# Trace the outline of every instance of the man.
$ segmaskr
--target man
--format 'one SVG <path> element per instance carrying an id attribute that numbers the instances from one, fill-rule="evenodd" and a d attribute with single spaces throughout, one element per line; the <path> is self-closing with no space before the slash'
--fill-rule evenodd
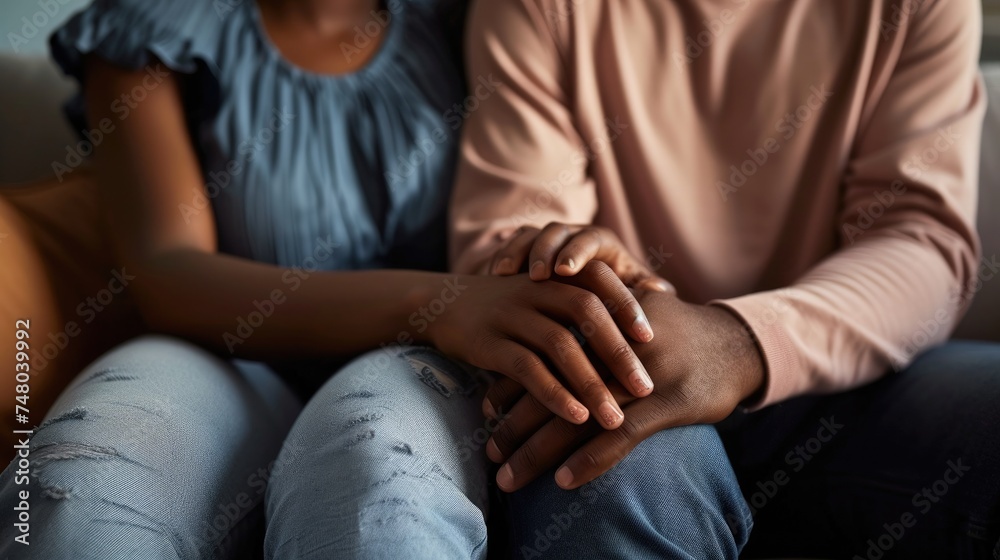
<path id="1" fill-rule="evenodd" d="M 714 455 L 716 431 L 664 446 L 663 435 L 731 417 L 718 428 L 757 527 L 746 553 L 908 558 L 1000 555 L 999 438 L 990 427 L 1000 420 L 1000 347 L 950 343 L 920 354 L 945 340 L 971 300 L 980 264 L 974 224 L 980 125 L 985 101 L 977 67 L 981 21 L 975 0 L 875 0 L 871 3 L 718 0 L 507 0 L 477 2 L 471 16 L 467 53 L 469 82 L 497 84 L 467 119 L 453 205 L 452 260 L 458 272 L 487 272 L 496 254 L 526 231 L 575 232 L 582 225 L 619 236 L 627 249 L 678 292 L 643 292 L 640 299 L 657 337 L 637 347 L 657 390 L 634 402 L 619 390 L 626 419 L 619 429 L 599 433 L 553 418 L 505 383 L 491 392 L 488 409 L 512 411 L 490 441 L 491 458 L 503 463 L 496 482 L 518 499 L 537 502 L 536 517 L 513 522 L 520 555 L 531 558 L 552 519 L 545 505 L 558 488 L 537 477 L 551 468 L 560 487 L 576 490 L 605 471 L 620 484 L 543 546 L 563 552 L 693 557 L 739 550 L 749 521 L 725 501 L 734 492 L 674 473 L 731 468 Z M 618 525 L 611 538 L 594 538 L 609 521 Z M 734 531 L 718 544 L 721 519 Z"/>

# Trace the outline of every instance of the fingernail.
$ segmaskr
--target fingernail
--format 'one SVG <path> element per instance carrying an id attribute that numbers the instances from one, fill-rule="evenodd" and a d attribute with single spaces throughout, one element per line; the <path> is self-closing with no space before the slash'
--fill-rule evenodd
<path id="1" fill-rule="evenodd" d="M 498 472 L 496 479 L 498 485 L 503 489 L 513 488 L 514 480 L 512 469 L 508 464 L 504 464 Z"/>
<path id="2" fill-rule="evenodd" d="M 587 420 L 588 414 L 587 409 L 580 405 L 576 404 L 571 404 L 569 407 L 569 412 L 572 417 L 579 422 L 583 422 Z"/>
<path id="3" fill-rule="evenodd" d="M 619 410 L 614 405 L 606 401 L 599 406 L 599 413 L 607 426 L 616 426 L 620 420 L 624 418 L 623 413 Z"/>
<path id="4" fill-rule="evenodd" d="M 643 369 L 637 369 L 631 373 L 629 377 L 631 383 L 634 389 L 638 392 L 645 392 L 652 389 L 653 387 L 652 381 L 647 372 Z"/>
<path id="5" fill-rule="evenodd" d="M 484 400 L 484 411 L 486 418 L 491 419 L 496 419 L 496 412 L 493 406 L 489 400 Z"/>
<path id="6" fill-rule="evenodd" d="M 633 324 L 633 328 L 638 338 L 644 342 L 648 342 L 653 339 L 653 334 L 652 329 L 644 313 L 640 312 Z"/>
<path id="7" fill-rule="evenodd" d="M 555 475 L 555 480 L 558 485 L 563 488 L 568 488 L 573 482 L 574 477 L 572 472 L 567 466 L 561 466 L 557 471 Z"/>
<path id="8" fill-rule="evenodd" d="M 576 264 L 573 258 L 569 258 L 568 260 L 567 258 L 566 264 L 571 270 L 575 270 L 576 268 Z"/>
<path id="9" fill-rule="evenodd" d="M 531 266 L 529 272 L 530 279 L 537 280 L 543 279 L 544 271 L 544 263 L 541 261 L 535 261 Z"/>
<path id="10" fill-rule="evenodd" d="M 499 462 L 503 460 L 503 456 L 498 447 L 492 438 L 488 440 L 486 448 L 488 457 L 495 462 Z"/>
<path id="11" fill-rule="evenodd" d="M 513 263 L 512 259 L 508 258 L 504 258 L 498 262 L 494 270 L 494 274 L 502 274 L 509 273 L 511 268 L 513 267 Z"/>

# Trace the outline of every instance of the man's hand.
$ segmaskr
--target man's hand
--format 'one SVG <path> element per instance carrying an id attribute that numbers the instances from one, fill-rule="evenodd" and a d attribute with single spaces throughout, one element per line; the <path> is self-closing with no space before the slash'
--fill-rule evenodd
<path id="1" fill-rule="evenodd" d="M 640 295 L 639 301 L 659 336 L 649 343 L 633 346 L 652 377 L 655 388 L 651 395 L 637 400 L 611 379 L 607 384 L 625 411 L 625 421 L 616 429 L 604 432 L 591 422 L 577 426 L 552 415 L 545 407 L 513 382 L 504 380 L 496 384 L 485 397 L 484 410 L 511 410 L 487 443 L 488 456 L 496 462 L 506 461 L 496 477 L 499 488 L 509 492 L 523 487 L 536 477 L 565 460 L 556 473 L 556 484 L 565 489 L 576 488 L 603 474 L 629 453 L 637 444 L 658 431 L 672 427 L 700 423 L 715 423 L 727 417 L 740 403 L 757 393 L 764 381 L 764 365 L 758 349 L 750 334 L 735 315 L 722 308 L 684 303 L 671 294 L 647 292 Z"/>

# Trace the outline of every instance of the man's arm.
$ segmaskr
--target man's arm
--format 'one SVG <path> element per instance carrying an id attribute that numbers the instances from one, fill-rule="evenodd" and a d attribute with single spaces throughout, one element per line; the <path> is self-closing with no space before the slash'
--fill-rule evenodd
<path id="1" fill-rule="evenodd" d="M 981 18 L 976 0 L 926 0 L 895 32 L 880 46 L 859 119 L 860 125 L 846 169 L 841 201 L 837 232 L 842 247 L 789 287 L 713 302 L 739 315 L 752 331 L 765 358 L 767 379 L 758 407 L 806 393 L 844 390 L 876 379 L 892 367 L 903 367 L 921 350 L 946 338 L 964 311 L 973 292 L 978 266 L 978 244 L 974 224 L 979 145 L 985 99 L 978 73 Z M 452 261 L 459 271 L 479 271 L 501 244 L 498 238 L 521 223 L 589 223 L 597 210 L 594 190 L 581 159 L 572 155 L 583 144 L 573 125 L 563 75 L 567 67 L 560 51 L 567 25 L 551 25 L 534 1 L 522 0 L 506 2 L 480 2 L 474 9 L 468 38 L 469 76 L 491 74 L 504 85 L 470 117 L 466 130 L 453 210 Z M 561 196 L 550 196 L 544 185 L 561 173 L 576 178 Z"/>
<path id="2" fill-rule="evenodd" d="M 893 367 L 902 369 L 920 350 L 946 339 L 968 306 L 978 271 L 978 240 L 974 226 L 980 137 L 985 98 L 978 72 L 981 20 L 979 4 L 975 0 L 927 1 L 900 32 L 908 34 L 900 44 L 895 65 L 888 64 L 885 76 L 873 76 L 861 118 L 862 124 L 844 180 L 838 232 L 842 248 L 788 288 L 715 302 L 739 314 L 754 332 L 766 360 L 768 379 L 760 407 L 804 393 L 844 390 L 876 379 Z"/>
<path id="3" fill-rule="evenodd" d="M 588 177 L 582 141 L 574 125 L 564 80 L 565 64 L 560 55 L 557 38 L 544 13 L 530 0 L 499 1 L 483 1 L 474 3 L 466 34 L 467 73 L 471 90 L 483 93 L 480 107 L 469 115 L 464 127 L 460 161 L 451 205 L 451 258 L 453 270 L 463 273 L 482 273 L 505 239 L 521 226 L 544 227 L 547 223 L 590 224 L 598 207 L 594 186 Z"/>
<path id="4" fill-rule="evenodd" d="M 877 53 L 886 71 L 872 75 L 844 182 L 839 231 L 841 248 L 787 288 L 712 303 L 736 313 L 752 331 L 767 367 L 768 377 L 758 407 L 808 392 L 842 390 L 877 378 L 894 365 L 903 366 L 921 349 L 946 338 L 969 302 L 979 266 L 974 220 L 980 128 L 984 99 L 976 62 L 980 37 L 978 4 L 973 0 L 927 1 L 898 32 L 908 36 Z M 517 414 L 531 406 L 519 401 L 493 437 L 491 457 L 509 462 L 501 470 L 505 490 L 520 487 L 577 449 L 565 465 L 574 477 L 559 484 L 575 488 L 610 467 L 651 431 L 686 423 L 712 421 L 720 399 L 697 394 L 697 387 L 728 389 L 727 406 L 752 388 L 752 381 L 741 391 L 732 391 L 731 377 L 682 376 L 690 391 L 675 391 L 662 398 L 646 397 L 634 405 L 646 410 L 626 408 L 626 421 L 620 428 L 587 441 L 580 433 L 561 429 L 557 420 L 535 431 L 541 420 Z M 705 306 L 691 306 L 687 314 L 671 312 L 652 320 L 654 330 L 690 314 L 688 325 L 701 324 L 703 329 L 678 326 L 683 333 L 711 332 L 719 325 L 726 336 L 699 337 L 706 342 L 725 338 L 730 344 L 698 356 L 681 346 L 665 353 L 656 341 L 641 355 L 659 391 L 668 387 L 673 376 L 656 380 L 659 371 L 691 372 L 687 362 L 701 360 L 704 371 L 711 372 L 720 355 L 741 355 L 748 365 L 761 358 L 746 350 L 723 314 L 708 322 Z M 486 201 L 476 207 L 475 219 L 465 221 L 453 249 L 457 263 L 482 263 L 486 260 L 492 224 L 516 205 L 502 198 L 523 181 L 520 162 L 491 160 L 488 165 L 473 160 L 480 173 L 492 173 Z M 500 47 L 518 51 L 529 32 L 525 27 L 514 37 L 491 35 L 485 47 L 473 36 L 469 48 L 512 64 L 517 58 Z M 505 105 L 505 119 L 492 119 L 492 108 L 476 116 L 481 129 L 525 120 L 515 112 L 533 113 L 537 104 L 530 100 Z M 532 11 L 518 2 L 493 2 L 491 10 L 524 14 Z M 493 14 L 492 20 L 472 27 L 503 26 L 506 20 Z M 483 150 L 467 146 L 463 155 L 466 161 Z M 480 144 L 491 136 L 467 136 L 466 143 Z M 654 294 L 655 303 L 670 303 L 666 296 Z M 473 185 L 459 185 L 471 199 Z M 511 399 L 500 399 L 492 405 L 508 405 Z M 470 66 L 473 76 L 480 69 L 474 61 Z"/>

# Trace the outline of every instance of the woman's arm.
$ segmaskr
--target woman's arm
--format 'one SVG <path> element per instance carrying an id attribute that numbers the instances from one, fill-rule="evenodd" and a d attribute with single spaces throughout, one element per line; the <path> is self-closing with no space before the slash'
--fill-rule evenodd
<path id="1" fill-rule="evenodd" d="M 458 277 L 424 272 L 390 271 L 329 272 L 307 273 L 218 254 L 212 212 L 181 213 L 194 194 L 204 195 L 203 178 L 186 129 L 178 77 L 172 74 L 152 88 L 143 83 L 145 72 L 128 72 L 94 58 L 88 61 L 86 92 L 89 122 L 97 124 L 107 118 L 118 124 L 95 151 L 102 193 L 116 247 L 145 321 L 155 330 L 187 338 L 230 355 L 260 359 L 348 356 L 384 344 L 431 343 L 457 359 L 516 378 L 554 412 L 575 423 L 588 419 L 587 409 L 597 414 L 607 428 L 619 426 L 623 414 L 567 324 L 586 334 L 595 353 L 623 381 L 646 372 L 614 322 L 630 329 L 642 310 L 610 269 L 595 267 L 581 281 L 588 289 L 560 283 L 536 284 L 525 278 Z M 122 93 L 143 87 L 146 96 L 122 119 L 112 110 Z M 587 408 L 568 392 L 551 371 L 558 371 Z M 614 301 L 614 319 L 602 301 Z"/>
<path id="2" fill-rule="evenodd" d="M 204 193 L 204 182 L 185 124 L 178 77 L 173 75 L 150 88 L 142 82 L 146 72 L 126 72 L 96 58 L 88 61 L 86 92 L 88 121 L 96 124 L 107 118 L 117 125 L 95 150 L 104 204 L 123 267 L 134 278 L 129 285 L 150 328 L 192 339 L 215 350 L 255 359 L 347 355 L 396 340 L 401 332 L 412 331 L 415 342 L 426 342 L 426 331 L 417 332 L 408 317 L 442 291 L 445 278 L 432 273 L 385 271 L 329 273 L 294 271 L 217 253 L 214 217 L 211 210 L 181 213 L 182 204 L 190 207 L 193 195 Z M 122 119 L 111 110 L 117 98 L 135 88 L 142 88 L 147 95 Z M 238 322 L 260 308 L 273 309 L 248 338 L 237 332 Z"/>

